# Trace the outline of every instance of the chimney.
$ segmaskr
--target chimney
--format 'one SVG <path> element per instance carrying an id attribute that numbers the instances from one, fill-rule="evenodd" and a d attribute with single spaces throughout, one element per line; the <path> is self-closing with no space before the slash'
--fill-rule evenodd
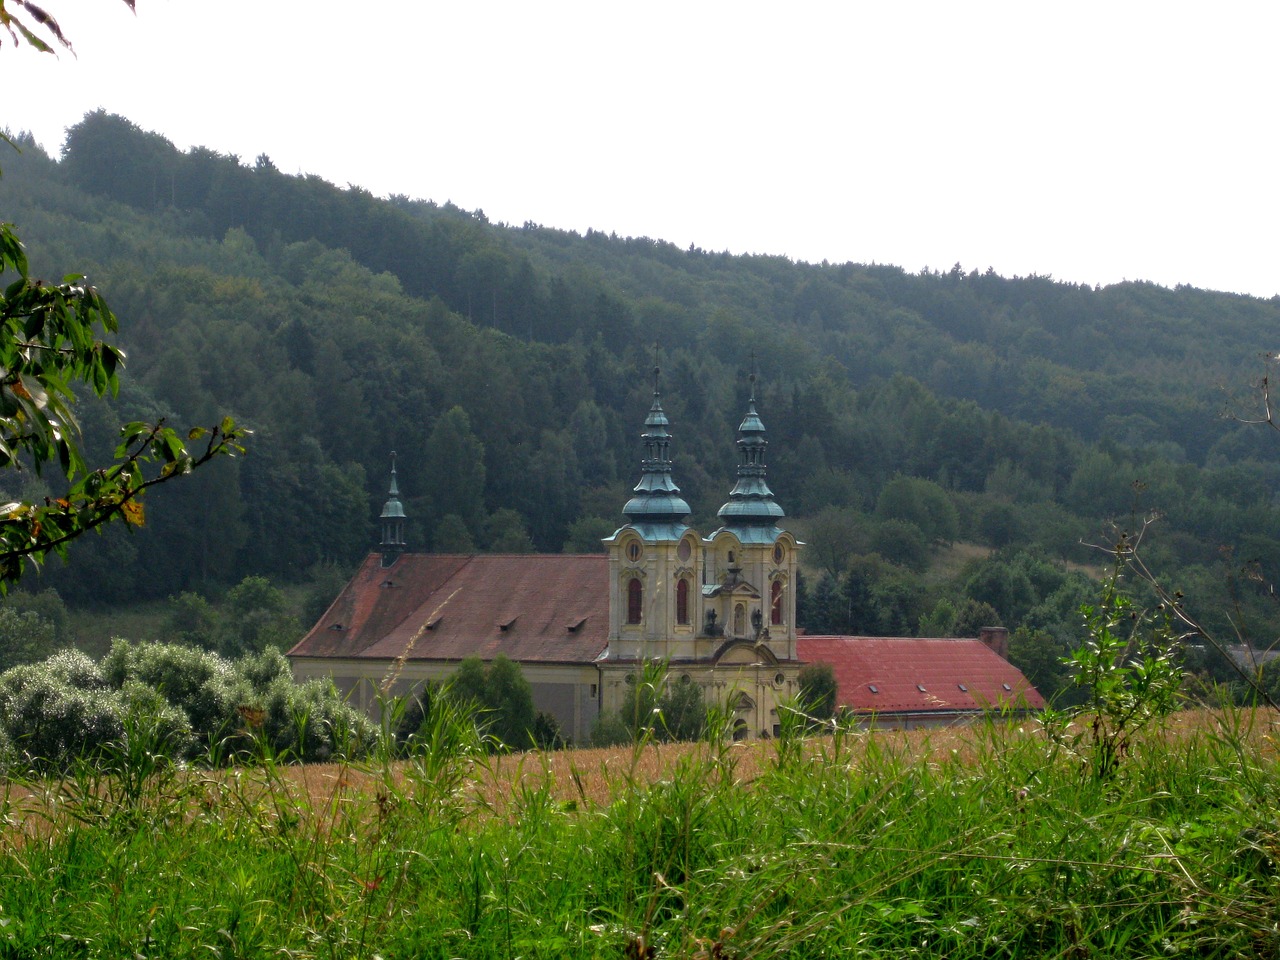
<path id="1" fill-rule="evenodd" d="M 1003 627 L 982 627 L 979 631 L 979 640 L 1003 659 L 1007 659 L 1008 653 L 1008 629 Z"/>

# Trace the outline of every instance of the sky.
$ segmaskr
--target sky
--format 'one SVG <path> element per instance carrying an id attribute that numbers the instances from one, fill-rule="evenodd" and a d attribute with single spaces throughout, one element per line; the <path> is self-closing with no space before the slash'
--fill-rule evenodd
<path id="1" fill-rule="evenodd" d="M 2 39 L 0 127 L 29 132 L 52 154 L 84 113 L 104 107 L 182 147 L 201 145 L 251 162 L 265 152 L 280 170 L 484 211 L 491 221 L 650 237 L 707 250 L 784 255 L 797 260 L 896 264 L 908 270 L 964 268 L 1101 285 L 1133 279 L 1272 297 L 1280 293 L 1280 89 L 1275 48 L 1280 35 L 1280 4 L 1148 2 L 791 2 L 532 3 L 316 0 L 137 0 L 136 16 L 120 0 L 40 0 L 73 42 L 75 54 L 41 55 Z"/>

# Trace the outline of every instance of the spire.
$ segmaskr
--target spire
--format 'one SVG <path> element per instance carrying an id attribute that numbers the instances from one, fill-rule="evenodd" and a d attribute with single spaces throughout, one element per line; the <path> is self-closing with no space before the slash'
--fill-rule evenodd
<path id="1" fill-rule="evenodd" d="M 646 539 L 678 539 L 686 528 L 683 521 L 691 512 L 672 476 L 672 464 L 669 451 L 671 436 L 668 430 L 669 422 L 661 406 L 659 386 L 660 369 L 655 366 L 653 372 L 654 382 L 653 399 L 641 438 L 644 448 L 641 479 L 634 489 L 635 495 L 628 501 L 623 510 L 628 522 L 639 530 Z"/>
<path id="2" fill-rule="evenodd" d="M 765 437 L 765 428 L 756 410 L 754 359 L 753 355 L 753 371 L 750 376 L 751 388 L 747 411 L 738 429 L 739 437 L 736 442 L 740 457 L 736 482 L 729 499 L 718 512 L 726 528 L 732 530 L 744 542 L 772 542 L 780 532 L 775 523 L 786 514 L 774 500 L 765 478 L 766 470 L 764 456 L 768 443 Z"/>
<path id="3" fill-rule="evenodd" d="M 406 518 L 399 496 L 395 463 L 397 453 L 391 452 L 391 474 L 388 498 L 384 505 L 380 518 L 382 527 L 381 553 L 383 566 L 390 566 L 406 548 L 404 536 L 404 526 Z"/>

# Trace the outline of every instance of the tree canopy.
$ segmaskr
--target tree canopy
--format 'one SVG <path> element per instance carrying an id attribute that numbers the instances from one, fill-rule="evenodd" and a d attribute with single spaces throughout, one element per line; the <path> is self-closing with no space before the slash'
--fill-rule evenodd
<path id="1" fill-rule="evenodd" d="M 399 197 L 385 199 L 197 147 L 183 152 L 124 118 L 97 111 L 73 128 L 58 159 L 26 137 L 0 184 L 0 204 L 24 225 L 34 273 L 90 272 L 128 323 L 115 337 L 130 357 L 129 379 L 78 406 L 86 463 L 112 457 L 119 422 L 217 422 L 223 411 L 256 432 L 256 456 L 212 466 L 190 481 L 154 491 L 147 527 L 126 538 L 113 529 L 78 546 L 80 569 L 95 571 L 92 592 L 73 571 L 44 574 L 70 604 L 224 590 L 252 575 L 284 584 L 350 565 L 375 544 L 392 448 L 414 549 L 591 550 L 616 524 L 640 465 L 636 434 L 651 399 L 654 341 L 658 342 L 677 479 L 699 529 L 713 530 L 735 473 L 734 429 L 745 408 L 754 351 L 757 405 L 769 432 L 768 481 L 807 548 L 801 623 L 813 632 L 920 633 L 986 603 L 1012 632 L 1022 625 L 1063 639 L 1079 628 L 1069 575 L 1096 567 L 1107 521 L 1161 512 L 1146 547 L 1182 588 L 1201 592 L 1247 562 L 1280 565 L 1277 448 L 1267 430 L 1222 418 L 1224 383 L 1248 388 L 1280 315 L 1280 302 L 1133 282 L 1097 289 L 1050 280 L 863 264 L 813 264 L 679 248 L 659 240 L 501 224 L 451 205 Z M 1242 620 L 1261 635 L 1280 632 L 1264 594 L 1238 579 Z M 26 470 L 8 499 L 35 502 L 61 495 Z M 1037 557 L 1066 579 L 1059 585 L 1017 554 Z M 193 527 L 190 517 L 217 516 L 216 536 Z"/>

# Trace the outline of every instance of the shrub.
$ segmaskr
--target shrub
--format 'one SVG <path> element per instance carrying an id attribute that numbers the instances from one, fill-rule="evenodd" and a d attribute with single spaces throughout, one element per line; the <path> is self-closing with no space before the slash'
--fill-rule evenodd
<path id="1" fill-rule="evenodd" d="M 86 654 L 77 650 L 65 650 L 45 659 L 42 665 L 61 681 L 77 689 L 84 690 L 102 690 L 110 686 L 99 666 Z"/>
<path id="2" fill-rule="evenodd" d="M 112 686 L 118 689 L 131 679 L 153 687 L 171 704 L 185 712 L 194 735 L 202 742 L 215 743 L 239 726 L 238 708 L 249 704 L 254 697 L 251 687 L 230 662 L 210 652 L 175 645 L 149 642 L 136 644 L 117 638 L 102 663 L 103 673 Z"/>
<path id="3" fill-rule="evenodd" d="M 23 758 L 31 765 L 63 767 L 78 759 L 97 763 L 104 757 L 160 752 L 172 760 L 196 757 L 202 746 L 211 748 L 209 759 L 214 763 L 228 755 L 221 750 L 229 735 L 247 732 L 271 755 L 304 761 L 325 760 L 338 755 L 357 757 L 368 753 L 378 744 L 379 730 L 365 716 L 349 707 L 330 680 L 295 684 L 287 660 L 273 649 L 233 664 L 207 651 L 161 643 L 133 644 L 118 638 L 100 666 L 79 651 L 65 651 L 40 664 L 21 666 L 0 675 L 0 764 Z M 131 742 L 140 736 L 147 742 L 141 746 Z"/>
<path id="4" fill-rule="evenodd" d="M 62 768 L 76 758 L 93 758 L 108 743 L 119 738 L 123 731 L 122 704 L 118 693 L 96 685 L 76 686 L 68 680 L 65 664 L 47 663 L 17 667 L 0 676 L 0 712 L 7 737 L 18 755 L 34 766 Z"/>
<path id="5" fill-rule="evenodd" d="M 686 676 L 672 682 L 665 672 L 665 664 L 658 660 L 645 665 L 641 672 L 629 680 L 626 695 L 618 711 L 598 718 L 592 730 L 592 746 L 605 746 L 628 742 L 640 742 L 652 739 L 666 742 L 699 740 L 707 730 L 708 710 L 702 687 Z"/>
<path id="6" fill-rule="evenodd" d="M 1117 567 L 1104 583 L 1099 604 L 1082 608 L 1087 640 L 1066 659 L 1074 684 L 1088 692 L 1086 701 L 1067 715 L 1085 715 L 1090 722 L 1086 731 L 1075 736 L 1071 746 L 1081 751 L 1089 770 L 1098 781 L 1114 778 L 1134 736 L 1149 724 L 1162 720 L 1179 707 L 1181 701 L 1183 673 L 1176 654 L 1180 642 L 1173 625 L 1175 612 L 1162 603 L 1153 613 L 1135 606 L 1131 598 L 1120 590 L 1122 545 L 1117 550 Z M 1056 718 L 1050 717 L 1051 732 L 1060 738 L 1064 735 L 1052 725 Z"/>
<path id="7" fill-rule="evenodd" d="M 264 695 L 274 682 L 281 679 L 292 679 L 292 670 L 286 657 L 273 647 L 259 653 L 246 655 L 235 663 L 235 668 L 249 684 L 255 694 Z"/>
<path id="8" fill-rule="evenodd" d="M 278 757 L 301 762 L 319 762 L 341 757 L 353 759 L 368 755 L 378 743 L 378 729 L 366 716 L 347 705 L 331 680 L 312 680 L 300 685 L 285 677 L 274 680 L 261 699 L 262 722 L 254 731 L 272 754 Z"/>
<path id="9" fill-rule="evenodd" d="M 615 746 L 631 742 L 633 738 L 633 731 L 618 712 L 601 713 L 593 725 L 590 737 L 592 747 L 604 747 Z"/>
<path id="10" fill-rule="evenodd" d="M 155 688 L 136 680 L 128 680 L 120 690 L 121 718 L 126 734 L 145 728 L 152 741 L 152 747 L 171 759 L 181 759 L 193 756 L 201 745 L 194 733 L 186 713 L 181 709 L 169 703 Z"/>
<path id="11" fill-rule="evenodd" d="M 445 686 L 445 694 L 460 704 L 473 707 L 485 734 L 512 749 L 525 749 L 533 744 L 535 715 L 531 687 L 516 664 L 503 655 L 499 655 L 487 666 L 477 657 L 470 657 L 462 661 L 458 669 Z"/>
<path id="12" fill-rule="evenodd" d="M 798 677 L 799 687 L 799 701 L 806 714 L 818 720 L 828 720 L 834 715 L 838 692 L 838 687 L 833 667 L 829 663 L 816 662 L 808 664 L 800 670 Z"/>

